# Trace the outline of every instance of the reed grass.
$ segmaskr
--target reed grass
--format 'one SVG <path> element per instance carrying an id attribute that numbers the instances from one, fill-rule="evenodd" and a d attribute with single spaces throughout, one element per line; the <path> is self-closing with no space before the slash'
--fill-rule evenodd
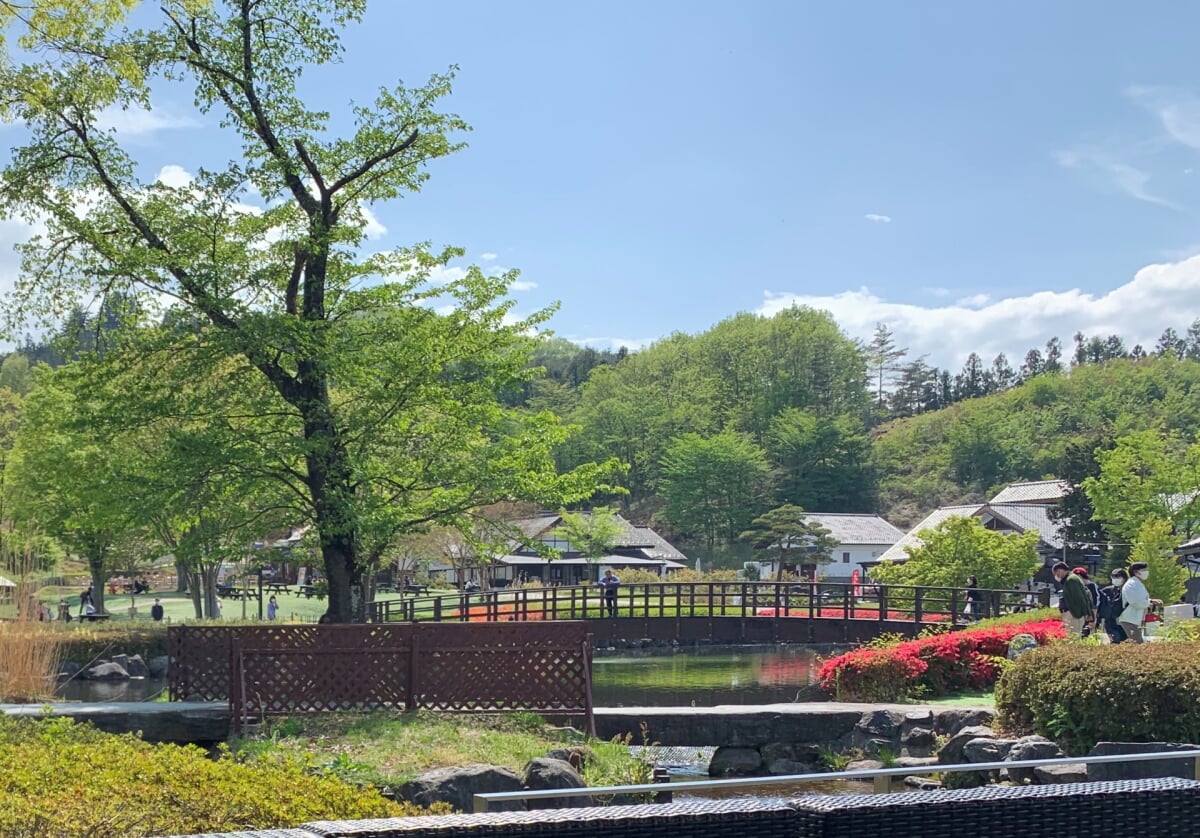
<path id="1" fill-rule="evenodd" d="M 35 555 L 31 544 L 17 546 L 11 543 L 11 533 L 5 533 L 10 538 L 0 538 L 0 562 L 6 571 L 13 574 L 16 587 L 3 589 L 11 594 L 16 617 L 0 622 L 0 702 L 29 703 L 49 699 L 54 696 L 56 675 L 61 664 L 64 638 L 61 633 L 54 630 L 38 597 L 41 582 L 39 574 L 35 573 Z"/>

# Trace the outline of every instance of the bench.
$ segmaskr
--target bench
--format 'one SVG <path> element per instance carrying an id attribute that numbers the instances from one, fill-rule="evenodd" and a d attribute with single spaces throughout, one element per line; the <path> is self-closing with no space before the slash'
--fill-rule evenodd
<path id="1" fill-rule="evenodd" d="M 315 588 L 311 585 L 298 585 L 296 592 L 297 596 L 303 596 L 307 598 L 312 598 L 315 594 Z"/>
<path id="2" fill-rule="evenodd" d="M 107 613 L 97 613 L 95 614 L 85 615 L 80 619 L 90 622 L 103 621 L 110 620 L 111 615 Z"/>
<path id="3" fill-rule="evenodd" d="M 268 593 L 274 593 L 283 594 L 290 593 L 290 585 L 279 582 L 271 582 L 263 584 L 263 589 Z"/>
<path id="4" fill-rule="evenodd" d="M 244 838 L 275 838 L 313 836 L 336 838 L 540 838 L 551 835 L 584 838 L 723 838 L 742 835 L 757 838 L 860 838 L 875 835 L 928 838 L 963 838 L 970 835 L 991 838 L 1057 838 L 1084 836 L 1192 835 L 1200 818 L 1200 782 L 1176 778 L 1014 787 L 992 786 L 974 789 L 870 795 L 803 794 L 788 801 L 777 798 L 746 798 L 622 806 L 531 810 L 351 821 L 323 821 L 304 824 L 295 830 L 271 830 L 231 833 Z"/>

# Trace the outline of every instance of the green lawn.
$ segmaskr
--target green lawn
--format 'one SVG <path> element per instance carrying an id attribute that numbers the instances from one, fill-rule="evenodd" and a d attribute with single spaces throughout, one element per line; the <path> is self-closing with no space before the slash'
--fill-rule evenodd
<path id="1" fill-rule="evenodd" d="M 153 592 L 133 597 L 127 594 L 105 595 L 105 608 L 110 615 L 110 622 L 124 622 L 133 621 L 151 623 L 150 610 L 156 597 L 162 600 L 165 619 L 173 623 L 195 621 L 195 610 L 190 597 L 172 592 Z M 279 620 L 287 622 L 302 621 L 309 622 L 317 620 L 326 610 L 326 601 L 315 598 L 306 598 L 293 594 L 276 594 L 279 607 Z M 257 599 L 245 600 L 221 599 L 222 618 L 227 620 L 258 619 L 258 603 Z M 72 616 L 78 618 L 80 587 L 67 588 L 44 588 L 39 593 L 40 598 L 50 606 L 52 613 L 56 614 L 58 601 L 65 597 L 70 604 Z M 268 596 L 264 592 L 263 603 L 264 619 Z M 136 610 L 136 614 L 130 615 L 131 604 Z"/>

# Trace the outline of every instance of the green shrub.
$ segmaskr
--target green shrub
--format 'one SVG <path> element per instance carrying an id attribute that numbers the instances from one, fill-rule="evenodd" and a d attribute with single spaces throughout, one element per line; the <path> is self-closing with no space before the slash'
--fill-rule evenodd
<path id="1" fill-rule="evenodd" d="M 99 838 L 214 832 L 258 828 L 291 827 L 310 820 L 389 817 L 426 813 L 412 806 L 391 802 L 371 789 L 360 789 L 333 776 L 315 776 L 308 765 L 296 759 L 282 758 L 242 761 L 226 756 L 212 760 L 195 746 L 151 745 L 131 735 L 114 736 L 64 719 L 18 719 L 0 716 L 0 838 L 65 838 L 83 835 Z"/>
<path id="2" fill-rule="evenodd" d="M 1200 643 L 1172 643 L 1101 645 L 1062 643 L 1029 651 L 1005 671 L 999 679 L 995 695 L 999 721 L 1006 732 L 1019 735 L 1038 733 L 1054 740 L 1070 753 L 1084 753 L 1098 741 L 1121 741 L 1200 742 Z"/>

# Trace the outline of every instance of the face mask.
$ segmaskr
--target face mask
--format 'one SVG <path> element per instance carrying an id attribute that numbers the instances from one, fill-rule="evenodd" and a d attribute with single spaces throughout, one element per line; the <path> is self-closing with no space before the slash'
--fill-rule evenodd
<path id="1" fill-rule="evenodd" d="M 1149 577 L 1149 571 L 1140 571 L 1135 575 L 1141 580 L 1147 580 Z"/>
<path id="2" fill-rule="evenodd" d="M 1125 580 L 1121 577 L 1111 577 L 1111 583 L 1115 586 L 1120 587 Z"/>

